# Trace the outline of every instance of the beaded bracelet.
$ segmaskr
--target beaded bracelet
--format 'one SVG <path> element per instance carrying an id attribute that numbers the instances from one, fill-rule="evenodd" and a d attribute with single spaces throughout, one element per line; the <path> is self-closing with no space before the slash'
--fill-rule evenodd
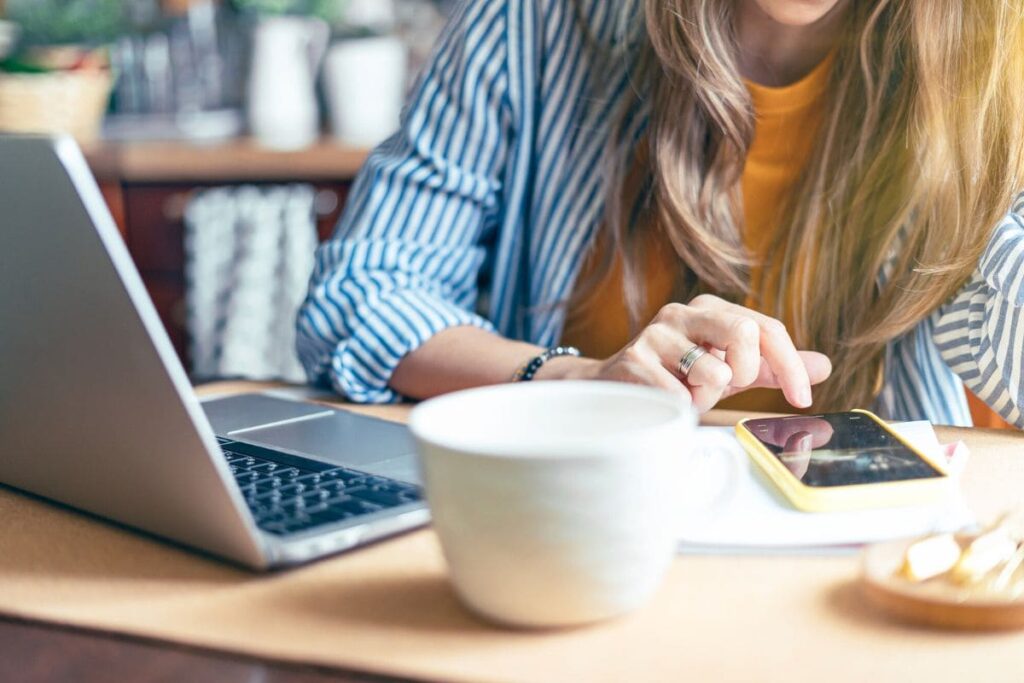
<path id="1" fill-rule="evenodd" d="M 579 357 L 581 354 L 580 350 L 575 347 L 569 346 L 558 346 L 546 350 L 542 353 L 526 362 L 522 367 L 517 370 L 512 379 L 513 382 L 523 382 L 532 380 L 541 367 L 548 361 L 556 357 L 567 356 Z"/>

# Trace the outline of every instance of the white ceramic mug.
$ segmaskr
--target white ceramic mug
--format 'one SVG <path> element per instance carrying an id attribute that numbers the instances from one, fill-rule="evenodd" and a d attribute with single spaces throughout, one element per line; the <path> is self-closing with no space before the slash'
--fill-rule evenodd
<path id="1" fill-rule="evenodd" d="M 456 592 L 470 609 L 493 621 L 520 627 L 555 627 L 586 623 L 625 613 L 643 604 L 656 590 L 675 553 L 680 506 L 678 491 L 684 451 L 692 440 L 696 418 L 691 408 L 667 392 L 620 383 L 567 381 L 512 384 L 458 392 L 428 401 L 414 409 L 409 424 L 416 439 L 428 500 Z"/>

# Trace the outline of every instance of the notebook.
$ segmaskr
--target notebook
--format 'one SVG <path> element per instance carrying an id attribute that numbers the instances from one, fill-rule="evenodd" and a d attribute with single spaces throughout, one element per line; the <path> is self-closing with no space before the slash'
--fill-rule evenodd
<path id="1" fill-rule="evenodd" d="M 680 551 L 686 553 L 839 553 L 856 551 L 863 544 L 917 536 L 933 532 L 955 531 L 972 525 L 976 521 L 964 500 L 959 487 L 959 475 L 966 463 L 966 448 L 960 445 L 950 460 L 929 422 L 911 422 L 892 425 L 894 429 L 926 453 L 948 463 L 954 483 L 945 499 L 930 505 L 855 511 L 808 513 L 793 508 L 748 456 L 729 427 L 702 427 L 698 429 L 697 446 L 686 456 L 684 481 L 680 483 L 684 509 L 679 529 Z"/>

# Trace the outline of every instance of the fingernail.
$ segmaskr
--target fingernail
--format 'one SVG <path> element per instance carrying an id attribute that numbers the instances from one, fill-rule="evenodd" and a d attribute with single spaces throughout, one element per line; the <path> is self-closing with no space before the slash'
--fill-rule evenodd
<path id="1" fill-rule="evenodd" d="M 800 407 L 806 408 L 811 406 L 813 401 L 812 402 L 811 391 L 807 388 L 801 388 L 798 393 L 798 399 L 800 403 Z"/>

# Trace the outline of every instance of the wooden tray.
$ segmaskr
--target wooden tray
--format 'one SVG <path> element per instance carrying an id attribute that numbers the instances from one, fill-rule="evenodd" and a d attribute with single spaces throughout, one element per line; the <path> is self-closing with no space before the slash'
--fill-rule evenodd
<path id="1" fill-rule="evenodd" d="M 1024 596 L 1015 599 L 971 596 L 966 590 L 937 581 L 914 583 L 895 575 L 902 562 L 905 551 L 912 541 L 898 541 L 869 546 L 863 553 L 861 583 L 868 598 L 877 606 L 906 621 L 942 627 L 969 630 L 1003 630 L 1024 629 Z"/>

